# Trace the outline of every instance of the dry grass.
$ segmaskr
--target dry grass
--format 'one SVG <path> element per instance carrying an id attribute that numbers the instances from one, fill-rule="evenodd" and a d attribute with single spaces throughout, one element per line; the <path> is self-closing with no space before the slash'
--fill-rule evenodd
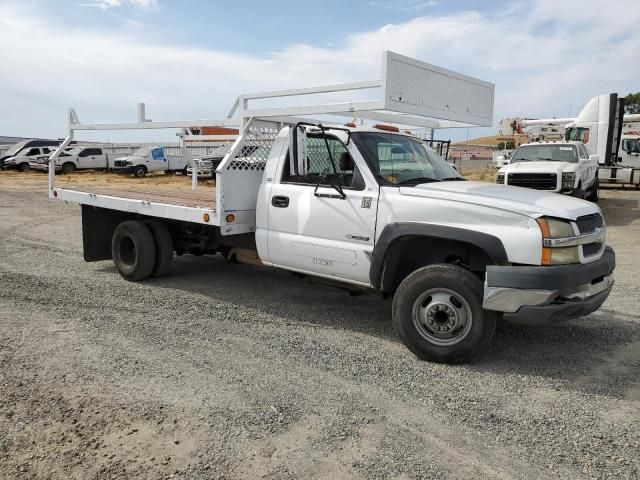
<path id="1" fill-rule="evenodd" d="M 493 169 L 485 168 L 476 169 L 468 168 L 463 168 L 462 174 L 467 180 L 482 181 L 482 182 L 495 183 L 496 179 L 497 170 Z"/>
<path id="2" fill-rule="evenodd" d="M 129 176 L 102 172 L 89 171 L 85 172 L 76 172 L 71 175 L 56 175 L 56 184 L 61 187 L 100 186 L 115 186 L 135 190 L 139 188 L 148 191 L 157 188 L 166 190 L 167 187 L 184 190 L 191 189 L 191 178 L 180 175 L 151 174 L 141 179 Z M 47 174 L 40 172 L 1 171 L 0 176 L 0 187 L 12 187 L 17 188 L 29 186 L 40 186 L 46 189 L 47 183 Z M 481 181 L 495 184 L 496 170 L 485 168 L 463 168 L 461 173 L 469 180 Z M 215 180 L 198 181 L 199 188 L 215 187 Z"/>
<path id="3" fill-rule="evenodd" d="M 191 177 L 186 177 L 179 175 L 151 174 L 143 178 L 135 178 L 131 176 L 92 171 L 76 172 L 71 175 L 56 175 L 56 184 L 61 187 L 68 186 L 116 186 L 135 189 L 142 186 L 146 191 L 158 187 L 170 187 L 178 189 L 191 189 Z M 46 173 L 33 171 L 29 172 L 3 171 L 0 175 L 0 185 L 47 185 L 48 177 Z M 199 181 L 199 187 L 213 187 L 216 182 L 212 180 Z"/>

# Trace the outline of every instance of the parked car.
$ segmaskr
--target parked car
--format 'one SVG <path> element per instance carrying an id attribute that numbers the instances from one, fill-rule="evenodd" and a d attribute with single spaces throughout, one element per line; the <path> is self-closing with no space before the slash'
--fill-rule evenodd
<path id="1" fill-rule="evenodd" d="M 22 150 L 18 155 L 9 157 L 4 159 L 3 164 L 3 169 L 17 169 L 23 171 L 29 170 L 31 163 L 36 163 L 40 159 L 47 159 L 52 151 L 50 147 L 30 147 Z"/>
<path id="2" fill-rule="evenodd" d="M 61 143 L 57 140 L 23 140 L 15 144 L 4 153 L 0 158 L 0 169 L 5 169 L 14 168 L 15 162 L 11 162 L 11 167 L 8 165 L 4 165 L 6 160 L 12 157 L 23 156 L 33 147 L 47 147 L 51 148 L 56 147 Z"/>
<path id="3" fill-rule="evenodd" d="M 499 170 L 496 182 L 500 184 L 516 186 L 567 194 L 593 201 L 598 201 L 598 155 L 590 155 L 588 149 L 581 141 L 564 142 L 545 143 L 539 142 L 522 145 L 513 153 L 510 163 Z"/>
<path id="4" fill-rule="evenodd" d="M 146 146 L 138 149 L 132 155 L 116 158 L 113 162 L 112 172 L 123 174 L 133 174 L 135 177 L 142 178 L 148 173 L 163 171 L 167 173 L 180 172 L 186 175 L 188 161 L 185 156 L 173 156 L 167 155 L 165 147 L 152 147 Z"/>

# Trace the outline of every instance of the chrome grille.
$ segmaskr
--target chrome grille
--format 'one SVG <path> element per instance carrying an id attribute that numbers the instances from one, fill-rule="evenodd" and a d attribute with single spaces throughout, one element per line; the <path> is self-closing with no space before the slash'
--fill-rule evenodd
<path id="1" fill-rule="evenodd" d="M 597 213 L 593 214 L 579 217 L 576 221 L 580 234 L 586 234 L 593 233 L 597 229 L 603 227 L 603 219 L 601 215 Z"/>
<path id="2" fill-rule="evenodd" d="M 119 167 L 127 166 L 126 165 L 126 161 L 119 160 L 115 160 L 114 162 L 114 166 Z"/>
<path id="3" fill-rule="evenodd" d="M 542 190 L 555 190 L 557 186 L 557 175 L 555 174 L 539 173 L 541 174 L 533 173 L 511 173 L 507 175 L 507 185 L 516 186 Z"/>

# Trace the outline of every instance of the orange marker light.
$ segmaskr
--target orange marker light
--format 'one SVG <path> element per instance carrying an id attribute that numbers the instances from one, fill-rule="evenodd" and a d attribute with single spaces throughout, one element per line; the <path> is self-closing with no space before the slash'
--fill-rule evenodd
<path id="1" fill-rule="evenodd" d="M 551 259 L 552 253 L 551 249 L 546 247 L 542 247 L 541 258 L 541 265 L 551 265 Z M 536 220 L 541 230 L 543 238 L 551 238 L 549 226 L 546 221 L 542 218 L 539 218 Z"/>
<path id="2" fill-rule="evenodd" d="M 206 214 L 203 214 L 203 221 L 208 223 L 210 219 L 210 217 L 208 213 L 204 213 Z"/>
<path id="3" fill-rule="evenodd" d="M 227 223 L 231 223 L 234 222 L 235 218 L 236 217 L 232 214 L 228 214 L 226 217 L 226 221 Z"/>
<path id="4" fill-rule="evenodd" d="M 400 132 L 400 129 L 396 127 L 391 125 L 377 124 L 373 126 L 373 127 L 377 129 L 394 132 Z"/>

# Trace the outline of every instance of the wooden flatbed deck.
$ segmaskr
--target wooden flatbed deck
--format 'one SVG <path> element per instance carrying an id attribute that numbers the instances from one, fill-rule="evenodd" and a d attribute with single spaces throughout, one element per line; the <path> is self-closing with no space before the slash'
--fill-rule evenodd
<path id="1" fill-rule="evenodd" d="M 216 191 L 215 187 L 209 186 L 199 186 L 195 191 L 185 188 L 177 188 L 168 186 L 150 187 L 137 186 L 127 187 L 120 185 L 116 186 L 96 185 L 69 185 L 59 184 L 57 188 L 62 188 L 66 190 L 100 195 L 104 195 L 148 202 L 197 208 L 203 208 L 215 210 L 216 202 Z"/>

